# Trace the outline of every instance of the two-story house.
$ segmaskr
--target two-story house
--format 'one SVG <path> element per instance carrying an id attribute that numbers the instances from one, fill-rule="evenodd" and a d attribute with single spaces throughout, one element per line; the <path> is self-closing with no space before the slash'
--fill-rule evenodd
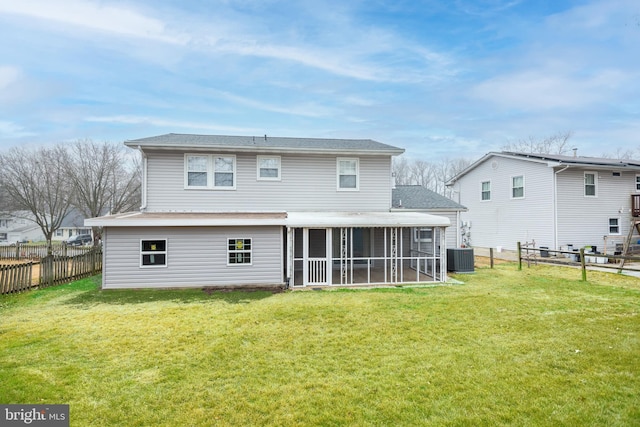
<path id="1" fill-rule="evenodd" d="M 447 184 L 459 193 L 461 203 L 469 209 L 460 216 L 470 236 L 470 244 L 475 247 L 515 249 L 518 241 L 527 242 L 535 241 L 536 245 L 558 250 L 566 249 L 571 245 L 575 248 L 594 245 L 598 251 L 612 253 L 625 239 L 632 223 L 632 201 L 640 196 L 640 161 L 575 156 L 506 152 L 490 152 L 451 179 Z"/>
<path id="2" fill-rule="evenodd" d="M 391 212 L 392 157 L 403 153 L 402 149 L 370 140 L 319 139 L 169 134 L 124 142 L 128 146 L 140 150 L 143 161 L 143 204 L 140 211 L 85 220 L 85 226 L 103 226 L 103 288 L 269 286 L 288 287 L 405 283 L 446 280 L 445 246 L 449 219 L 420 212 Z M 433 229 L 430 239 L 421 238 L 420 229 Z"/>

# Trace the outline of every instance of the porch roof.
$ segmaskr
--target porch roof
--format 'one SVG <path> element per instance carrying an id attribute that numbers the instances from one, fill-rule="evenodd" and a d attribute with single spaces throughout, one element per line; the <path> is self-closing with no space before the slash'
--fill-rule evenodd
<path id="1" fill-rule="evenodd" d="M 448 218 L 428 214 L 420 212 L 251 212 L 220 212 L 216 213 L 180 212 L 130 212 L 126 213 L 86 219 L 85 226 L 144 227 L 175 226 L 279 226 L 315 228 L 350 227 L 444 227 L 451 225 Z"/>

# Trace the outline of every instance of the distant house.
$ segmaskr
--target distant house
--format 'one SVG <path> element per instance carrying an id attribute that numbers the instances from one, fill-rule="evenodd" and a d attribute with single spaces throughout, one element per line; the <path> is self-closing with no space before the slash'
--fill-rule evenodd
<path id="1" fill-rule="evenodd" d="M 30 218 L 31 216 L 27 211 L 21 211 L 17 212 L 0 214 L 0 243 L 11 243 L 27 241 L 41 241 L 46 239 L 39 226 Z"/>
<path id="2" fill-rule="evenodd" d="M 448 218 L 450 220 L 451 226 L 447 228 L 446 237 L 446 246 L 451 249 L 462 246 L 462 234 L 460 229 L 461 213 L 467 211 L 466 207 L 450 199 L 419 185 L 399 185 L 392 189 L 392 211 L 410 211 L 423 212 Z M 430 233 L 430 230 L 425 230 L 421 233 Z"/>
<path id="3" fill-rule="evenodd" d="M 576 248 L 584 246 L 595 246 L 599 252 L 614 251 L 626 237 L 631 225 L 632 215 L 632 198 L 640 196 L 640 161 L 574 156 L 509 152 L 490 152 L 449 181 L 447 185 L 459 192 L 461 203 L 469 209 L 461 214 L 462 224 L 468 228 L 472 247 L 515 249 L 518 241 L 522 242 L 535 240 L 536 245 L 559 250 L 571 245 Z"/>
<path id="4" fill-rule="evenodd" d="M 84 226 L 85 216 L 76 209 L 71 209 L 63 219 L 61 226 L 54 232 L 53 241 L 63 241 L 73 236 L 85 234 L 92 234 L 92 228 Z"/>
<path id="5" fill-rule="evenodd" d="M 446 280 L 446 253 L 436 245 L 436 241 L 446 244 L 445 230 L 450 224 L 449 219 L 419 211 L 392 209 L 392 158 L 405 150 L 371 140 L 326 139 L 169 134 L 124 142 L 127 146 L 139 149 L 143 158 L 142 211 L 87 219 L 85 226 L 103 226 L 103 288 L 219 287 L 270 286 L 297 288 L 324 286 L 374 285 Z M 432 229 L 433 239 L 415 239 L 416 230 Z"/>

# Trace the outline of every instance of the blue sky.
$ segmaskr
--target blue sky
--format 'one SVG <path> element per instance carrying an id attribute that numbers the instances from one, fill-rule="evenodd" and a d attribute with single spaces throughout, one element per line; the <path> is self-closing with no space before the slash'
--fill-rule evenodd
<path id="1" fill-rule="evenodd" d="M 640 3 L 636 0 L 553 1 L 451 0 L 326 0 L 279 1 L 275 0 L 178 1 L 0 0 L 0 149 L 25 144 L 48 144 L 87 138 L 115 142 L 172 132 L 185 133 L 350 138 L 368 138 L 405 148 L 409 157 L 427 160 L 464 157 L 473 159 L 510 141 L 543 137 L 560 132 L 573 131 L 571 143 L 583 155 L 599 155 L 621 149 L 640 149 Z"/>

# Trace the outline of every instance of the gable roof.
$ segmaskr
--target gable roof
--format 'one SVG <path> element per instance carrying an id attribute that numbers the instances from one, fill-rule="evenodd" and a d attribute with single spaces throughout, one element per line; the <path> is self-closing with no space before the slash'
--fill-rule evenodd
<path id="1" fill-rule="evenodd" d="M 552 168 L 567 167 L 613 170 L 625 170 L 640 171 L 640 161 L 628 159 L 614 159 L 598 157 L 576 156 L 570 156 L 555 154 L 527 153 L 503 151 L 501 152 L 489 152 L 448 181 L 446 185 L 450 186 L 463 176 L 487 160 L 492 157 L 498 157 L 516 159 L 531 162 L 540 163 Z"/>
<path id="2" fill-rule="evenodd" d="M 457 203 L 450 199 L 419 185 L 400 185 L 392 189 L 392 208 L 397 209 L 422 210 L 452 210 L 457 211 L 468 210 L 464 206 Z"/>
<path id="3" fill-rule="evenodd" d="M 125 145 L 132 148 L 151 149 L 208 150 L 246 152 L 281 152 L 298 153 L 302 152 L 319 153 L 332 153 L 347 154 L 351 153 L 366 154 L 377 154 L 398 155 L 404 153 L 403 149 L 368 139 L 337 139 L 303 138 L 260 136 L 236 136 L 214 135 L 179 134 L 170 133 L 163 135 L 125 141 Z"/>

